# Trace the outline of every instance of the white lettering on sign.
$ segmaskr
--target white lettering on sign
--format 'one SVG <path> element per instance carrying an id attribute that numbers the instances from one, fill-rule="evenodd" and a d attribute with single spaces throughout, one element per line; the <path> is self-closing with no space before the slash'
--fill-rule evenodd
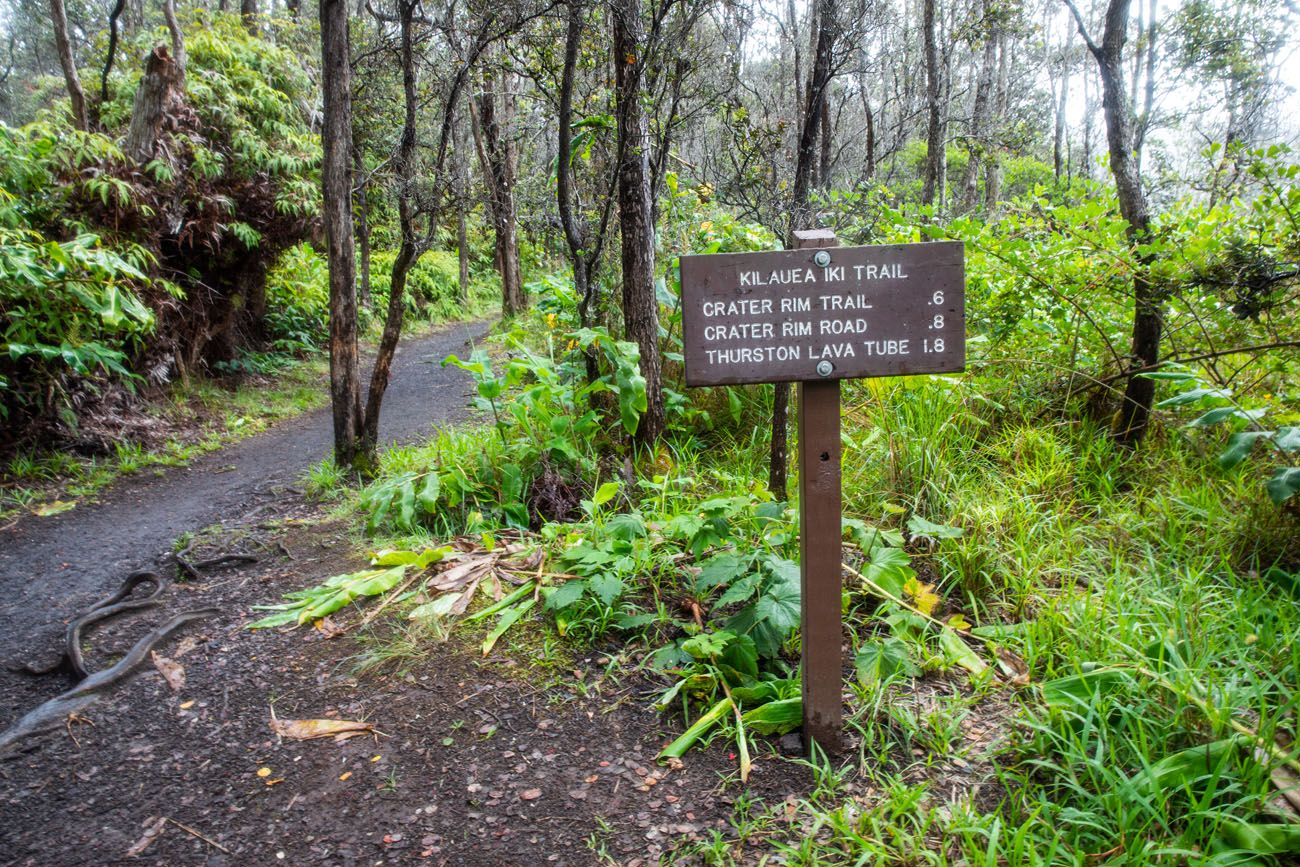
<path id="1" fill-rule="evenodd" d="M 768 298 L 761 299 L 742 299 L 726 302 L 705 302 L 702 308 L 703 314 L 708 317 L 719 316 L 748 316 L 768 314 L 772 313 L 772 299 Z"/>
<path id="2" fill-rule="evenodd" d="M 770 322 L 754 322 L 705 326 L 705 339 L 710 341 L 719 340 L 754 339 L 769 338 L 774 337 L 774 324 Z"/>
<path id="3" fill-rule="evenodd" d="M 843 310 L 862 310 L 871 309 L 872 305 L 867 302 L 865 293 L 847 296 L 833 295 L 819 295 L 821 310 L 830 310 L 834 311 Z"/>
<path id="4" fill-rule="evenodd" d="M 801 360 L 801 347 L 795 346 L 768 346 L 764 347 L 745 347 L 733 349 L 705 350 L 710 364 L 727 364 L 756 363 L 775 360 L 780 361 Z"/>
<path id="5" fill-rule="evenodd" d="M 902 264 L 897 263 L 892 264 L 870 264 L 854 265 L 854 279 L 859 280 L 896 279 L 906 279 L 907 275 L 903 270 Z"/>
<path id="6" fill-rule="evenodd" d="M 742 271 L 739 276 L 739 286 L 744 287 L 759 287 L 771 285 L 788 285 L 818 282 L 816 269 L 792 269 L 774 270 L 765 274 L 759 271 Z"/>
<path id="7" fill-rule="evenodd" d="M 931 243 L 686 256 L 681 261 L 684 360 L 688 385 L 699 385 L 950 372 L 964 368 L 964 255 L 960 241 Z"/>

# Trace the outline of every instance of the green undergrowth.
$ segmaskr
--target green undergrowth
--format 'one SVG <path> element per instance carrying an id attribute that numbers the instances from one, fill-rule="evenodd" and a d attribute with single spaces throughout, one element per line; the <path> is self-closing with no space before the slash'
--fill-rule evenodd
<path id="1" fill-rule="evenodd" d="M 0 517 L 11 518 L 29 512 L 44 516 L 73 509 L 80 500 L 93 497 L 123 475 L 189 464 L 191 460 L 261 431 L 276 422 L 321 407 L 328 401 L 320 386 L 326 373 L 326 362 L 317 355 L 296 358 L 279 356 L 262 368 L 262 374 L 242 381 L 199 379 L 177 384 L 163 396 L 147 403 L 143 412 L 167 433 L 160 438 L 143 441 L 124 440 L 102 455 L 81 456 L 62 450 L 23 449 L 7 459 L 0 471 Z"/>
<path id="2" fill-rule="evenodd" d="M 65 449 L 22 448 L 6 460 L 0 468 L 0 519 L 10 519 L 29 511 L 43 516 L 69 510 L 84 498 L 92 497 L 123 475 L 185 464 L 196 458 L 268 429 L 272 424 L 328 405 L 327 368 L 324 341 L 327 331 L 327 274 L 322 257 L 305 244 L 285 253 L 268 280 L 269 317 L 274 337 L 265 351 L 245 351 L 208 377 L 194 377 L 174 384 L 159 396 L 142 401 L 138 411 L 146 418 L 140 438 L 123 437 L 109 452 L 82 456 Z M 489 315 L 496 307 L 498 290 L 486 276 L 473 280 L 468 304 L 451 302 L 456 287 L 443 287 L 441 294 L 424 296 L 407 311 L 406 339 L 418 338 L 449 322 Z M 367 318 L 363 348 L 372 347 L 382 328 L 382 314 L 370 313 Z M 426 255 L 414 273 L 423 274 L 426 259 L 445 271 L 445 258 L 455 261 L 454 253 L 435 252 Z"/>
<path id="3" fill-rule="evenodd" d="M 1073 385 L 998 357 L 976 340 L 967 375 L 849 382 L 844 389 L 845 610 L 854 668 L 848 705 L 849 754 L 807 763 L 817 790 L 793 805 L 740 797 L 731 825 L 711 840 L 680 843 L 673 863 L 752 864 L 766 854 L 794 864 L 1032 864 L 1285 863 L 1299 845 L 1295 815 L 1277 793 L 1300 780 L 1295 748 L 1300 540 L 1292 501 L 1278 506 L 1260 482 L 1288 454 L 1257 452 L 1250 461 L 1223 462 L 1235 429 L 1195 424 L 1180 404 L 1167 402 L 1142 450 L 1126 452 L 1068 399 Z M 475 378 L 481 426 L 446 431 L 427 444 L 388 450 L 376 480 L 345 500 L 371 547 L 419 552 L 467 538 L 481 557 L 513 539 L 512 579 L 443 593 L 418 569 L 388 612 L 407 638 L 389 657 L 419 652 L 449 633 L 491 657 L 516 641 L 544 658 L 608 652 L 661 685 L 655 702 L 682 737 L 667 747 L 663 759 L 690 761 L 690 749 L 725 742 L 743 766 L 799 721 L 797 513 L 765 490 L 767 391 L 756 388 L 693 392 L 672 408 L 672 429 L 661 446 L 626 473 L 627 421 L 639 411 L 626 346 L 575 328 L 546 297 L 503 341 L 497 356 L 458 360 Z M 310 477 L 318 491 L 339 492 L 337 474 L 323 464 Z M 596 348 L 600 382 L 585 385 L 583 346 Z M 1161 400 L 1185 392 L 1186 381 L 1159 384 Z"/>

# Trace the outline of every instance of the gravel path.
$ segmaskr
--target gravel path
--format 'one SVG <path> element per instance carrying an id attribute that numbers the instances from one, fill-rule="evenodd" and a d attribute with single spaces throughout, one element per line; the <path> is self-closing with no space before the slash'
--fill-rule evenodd
<path id="1" fill-rule="evenodd" d="M 123 478 L 91 503 L 52 517 L 28 516 L 0 533 L 0 662 L 28 656 L 31 648 L 53 647 L 64 629 L 64 619 L 114 589 L 129 571 L 156 566 L 179 535 L 246 514 L 270 487 L 295 483 L 307 467 L 324 458 L 332 447 L 332 419 L 327 408 L 281 423 L 270 430 L 200 458 L 187 467 Z M 472 383 L 461 370 L 438 364 L 449 353 L 463 354 L 467 343 L 482 339 L 490 324 L 485 321 L 455 324 L 402 345 L 394 360 L 391 384 L 385 395 L 381 439 L 387 445 L 426 437 L 439 426 L 463 417 Z"/>

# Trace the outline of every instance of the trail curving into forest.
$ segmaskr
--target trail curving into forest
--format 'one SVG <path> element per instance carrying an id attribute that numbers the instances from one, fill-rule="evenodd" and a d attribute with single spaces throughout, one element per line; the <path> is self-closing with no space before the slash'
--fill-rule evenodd
<path id="1" fill-rule="evenodd" d="M 187 467 L 166 469 L 160 476 L 147 472 L 119 480 L 95 501 L 51 517 L 28 516 L 0 532 L 0 660 L 30 659 L 60 645 L 65 619 L 120 583 L 125 573 L 156 566 L 171 569 L 170 554 L 175 538 L 225 520 L 238 519 L 264 503 L 275 488 L 297 484 L 305 468 L 327 456 L 332 446 L 331 416 L 327 406 L 198 459 Z M 384 404 L 381 438 L 384 445 L 414 441 L 428 436 L 440 426 L 464 417 L 471 383 L 464 371 L 439 364 L 449 353 L 463 354 L 467 345 L 484 337 L 491 323 L 482 320 L 449 325 L 430 335 L 405 342 L 398 350 Z"/>

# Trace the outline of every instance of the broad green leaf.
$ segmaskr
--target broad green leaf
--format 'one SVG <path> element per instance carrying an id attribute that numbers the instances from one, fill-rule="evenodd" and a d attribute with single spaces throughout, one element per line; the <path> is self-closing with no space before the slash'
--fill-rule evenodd
<path id="1" fill-rule="evenodd" d="M 615 627 L 621 630 L 630 631 L 638 629 L 656 622 L 656 615 L 648 613 L 628 615 L 620 615 L 615 621 Z"/>
<path id="2" fill-rule="evenodd" d="M 957 665 L 976 675 L 983 673 L 988 666 L 965 642 L 957 632 L 947 628 L 942 628 L 939 633 L 939 644 L 946 660 L 951 664 Z"/>
<path id="3" fill-rule="evenodd" d="M 764 735 L 772 735 L 783 734 L 800 727 L 802 723 L 802 697 L 792 698 L 765 703 L 742 714 L 742 722 L 754 731 Z"/>
<path id="4" fill-rule="evenodd" d="M 916 573 L 910 566 L 910 558 L 904 550 L 895 547 L 877 546 L 872 550 L 863 572 L 865 578 L 896 598 L 903 598 L 903 588 L 907 581 L 915 578 Z"/>
<path id="5" fill-rule="evenodd" d="M 734 633 L 724 630 L 713 632 L 705 632 L 683 642 L 681 648 L 697 659 L 704 660 L 709 660 L 721 653 L 732 640 L 736 637 Z"/>
<path id="6" fill-rule="evenodd" d="M 1132 683 L 1132 679 L 1128 672 L 1119 669 L 1099 667 L 1088 671 L 1055 679 L 1042 684 L 1043 696 L 1045 701 L 1049 706 L 1090 705 L 1096 698 L 1121 689 Z"/>
<path id="7" fill-rule="evenodd" d="M 408 618 L 414 620 L 419 619 L 436 618 L 446 616 L 454 607 L 461 595 L 460 591 L 443 594 L 428 602 L 419 605 L 409 613 Z"/>
<path id="8" fill-rule="evenodd" d="M 749 568 L 751 560 L 731 553 L 723 553 L 713 557 L 704 563 L 700 573 L 695 580 L 696 588 L 707 589 L 723 584 L 729 584 Z"/>
<path id="9" fill-rule="evenodd" d="M 440 490 L 440 480 L 437 470 L 431 470 L 427 475 L 416 499 L 424 513 L 429 514 L 435 513 Z"/>
<path id="10" fill-rule="evenodd" d="M 578 601 L 587 588 L 587 583 L 583 580 L 570 580 L 557 588 L 547 596 L 544 608 L 551 610 L 560 610 L 568 607 Z"/>
<path id="11" fill-rule="evenodd" d="M 882 640 L 871 641 L 861 646 L 855 657 L 855 667 L 859 681 L 865 686 L 888 680 L 899 675 L 913 677 L 920 674 L 920 670 L 913 661 L 907 644 L 895 637 Z"/>
<path id="12" fill-rule="evenodd" d="M 760 597 L 755 606 L 756 615 L 784 633 L 799 625 L 801 610 L 800 602 L 801 594 L 798 585 L 792 585 L 787 582 L 782 582 L 773 586 Z"/>
<path id="13" fill-rule="evenodd" d="M 536 600 L 532 597 L 528 597 L 518 604 L 504 611 L 497 624 L 484 640 L 481 649 L 483 656 L 487 656 L 504 633 L 529 610 L 534 606 Z"/>
<path id="14" fill-rule="evenodd" d="M 1272 431 L 1241 431 L 1233 434 L 1228 441 L 1228 448 L 1218 457 L 1218 464 L 1222 469 L 1227 470 L 1234 468 L 1248 456 L 1256 441 L 1274 436 Z"/>
<path id="15" fill-rule="evenodd" d="M 1228 821 L 1220 828 L 1218 836 L 1228 847 L 1257 855 L 1277 855 L 1300 852 L 1300 824 L 1277 824 L 1249 823 L 1238 821 Z"/>
<path id="16" fill-rule="evenodd" d="M 1300 426 L 1288 426 L 1279 428 L 1275 433 L 1273 439 L 1273 444 L 1278 448 L 1285 451 L 1289 451 L 1300 450 Z"/>
<path id="17" fill-rule="evenodd" d="M 1228 399 L 1231 395 L 1231 391 L 1225 389 L 1207 388 L 1196 388 L 1173 396 L 1157 403 L 1156 407 L 1160 408 L 1184 406 L 1205 400 Z"/>
<path id="18" fill-rule="evenodd" d="M 751 573 L 733 582 L 716 602 L 715 607 L 720 608 L 746 601 L 751 598 L 758 589 L 761 581 L 761 576 L 756 573 Z"/>
<path id="19" fill-rule="evenodd" d="M 929 538 L 934 540 L 960 538 L 965 530 L 961 528 L 933 523 L 919 515 L 914 515 L 909 518 L 907 525 L 909 531 L 913 536 Z"/>
<path id="20" fill-rule="evenodd" d="M 751 682 L 758 677 L 758 654 L 754 640 L 748 635 L 739 635 L 732 638 L 717 658 L 717 662 L 730 683 L 739 686 Z"/>
<path id="21" fill-rule="evenodd" d="M 1300 491 L 1300 467 L 1292 467 L 1288 468 L 1279 468 L 1265 484 L 1270 497 L 1276 505 L 1280 505 Z"/>
<path id="22" fill-rule="evenodd" d="M 405 529 L 410 529 L 413 525 L 415 501 L 414 485 L 411 481 L 407 481 L 401 486 L 399 494 L 399 502 L 398 525 Z"/>
<path id="23" fill-rule="evenodd" d="M 1197 746 L 1171 754 L 1134 775 L 1133 780 L 1136 789 L 1144 797 L 1150 797 L 1168 789 L 1186 789 L 1202 778 L 1222 772 L 1224 763 L 1240 752 L 1249 742 L 1238 737 L 1225 739 Z"/>
<path id="24" fill-rule="evenodd" d="M 1264 409 L 1244 411 L 1233 407 L 1219 407 L 1210 410 L 1189 423 L 1188 427 L 1208 427 L 1222 422 L 1230 418 L 1238 418 L 1253 421 L 1263 416 L 1268 411 Z"/>
<path id="25" fill-rule="evenodd" d="M 658 760 L 669 758 L 681 758 L 694 744 L 726 715 L 732 708 L 731 698 L 724 698 L 718 702 L 679 737 L 665 748 L 657 757 Z"/>
<path id="26" fill-rule="evenodd" d="M 615 575 L 607 573 L 589 578 L 587 582 L 588 587 L 593 593 L 604 605 L 609 606 L 621 595 L 624 589 L 624 582 Z"/>
<path id="27" fill-rule="evenodd" d="M 633 512 L 616 515 L 607 522 L 605 526 L 610 535 L 618 540 L 629 541 L 636 538 L 641 538 L 647 535 L 647 531 L 644 518 L 638 513 Z"/>
<path id="28" fill-rule="evenodd" d="M 601 506 L 608 502 L 616 496 L 620 487 L 620 482 L 608 482 L 600 486 L 594 494 L 592 498 L 593 505 L 597 507 Z"/>

